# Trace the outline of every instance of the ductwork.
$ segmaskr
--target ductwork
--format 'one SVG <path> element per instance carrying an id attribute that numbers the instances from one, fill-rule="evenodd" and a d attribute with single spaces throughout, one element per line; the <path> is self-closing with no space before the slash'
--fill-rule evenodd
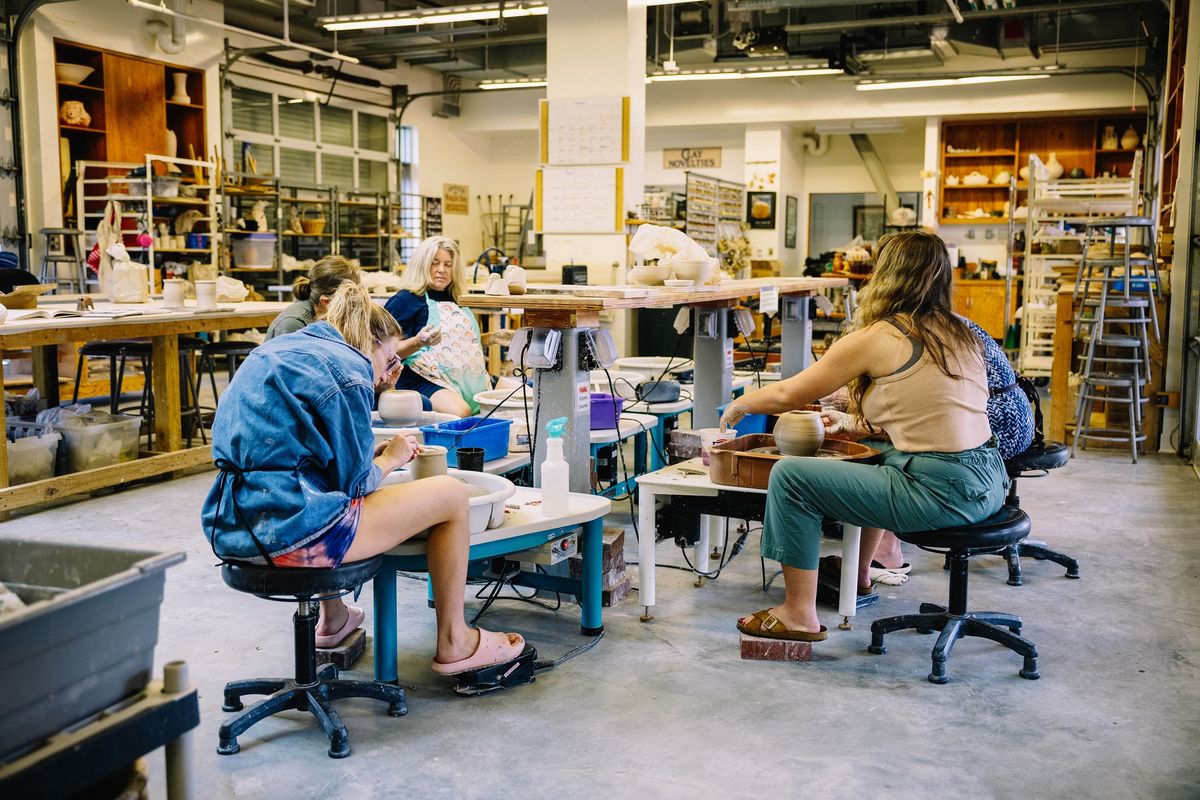
<path id="1" fill-rule="evenodd" d="M 815 132 L 809 132 L 801 135 L 801 142 L 804 152 L 808 155 L 815 157 L 822 157 L 828 152 L 830 141 L 830 136 Z"/>
<path id="2" fill-rule="evenodd" d="M 166 54 L 175 55 L 181 53 L 186 45 L 186 21 L 179 16 L 173 16 L 170 23 L 159 19 L 150 20 L 146 24 L 147 30 L 155 39 L 158 48 Z M 171 0 L 171 10 L 182 14 L 183 0 Z"/>

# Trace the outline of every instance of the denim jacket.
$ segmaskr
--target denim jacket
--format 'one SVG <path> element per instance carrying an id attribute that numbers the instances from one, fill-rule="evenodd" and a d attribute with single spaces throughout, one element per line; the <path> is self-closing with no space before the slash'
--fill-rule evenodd
<path id="1" fill-rule="evenodd" d="M 329 323 L 317 322 L 300 331 L 274 338 L 255 349 L 239 368 L 218 406 L 213 428 L 213 454 L 219 473 L 202 509 L 203 530 L 218 557 L 259 563 L 312 542 L 345 513 L 351 500 L 376 490 L 381 480 L 381 470 L 373 464 L 374 441 L 370 423 L 374 398 L 373 373 L 369 359 L 348 344 Z"/>

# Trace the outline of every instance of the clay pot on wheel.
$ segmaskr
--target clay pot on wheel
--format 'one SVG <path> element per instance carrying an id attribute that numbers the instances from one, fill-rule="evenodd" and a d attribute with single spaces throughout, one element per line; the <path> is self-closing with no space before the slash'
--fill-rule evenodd
<path id="1" fill-rule="evenodd" d="M 820 413 L 813 411 L 789 411 L 779 416 L 773 431 L 777 448 L 783 456 L 812 456 L 819 450 L 824 440 L 825 432 Z"/>
<path id="2" fill-rule="evenodd" d="M 411 470 L 414 480 L 447 474 L 447 447 L 433 445 L 424 445 L 412 464 Z"/>
<path id="3" fill-rule="evenodd" d="M 409 426 L 415 424 L 418 420 L 422 411 L 421 395 L 417 391 L 405 390 L 387 390 L 380 395 L 378 403 L 378 411 L 383 422 L 391 426 Z"/>

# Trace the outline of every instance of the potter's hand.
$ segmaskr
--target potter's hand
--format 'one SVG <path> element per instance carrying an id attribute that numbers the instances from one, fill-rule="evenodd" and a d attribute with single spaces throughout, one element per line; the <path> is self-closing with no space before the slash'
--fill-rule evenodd
<path id="1" fill-rule="evenodd" d="M 418 332 L 415 338 L 421 346 L 430 346 L 438 344 L 441 340 L 441 333 L 438 327 L 432 326 L 427 326 Z"/>
<path id="2" fill-rule="evenodd" d="M 746 416 L 748 411 L 743 405 L 737 402 L 734 402 L 727 406 L 720 420 L 720 429 L 725 430 L 734 428 L 738 422 Z"/>
<path id="3" fill-rule="evenodd" d="M 821 418 L 827 434 L 846 433 L 859 433 L 859 427 L 854 417 L 850 414 L 832 409 L 822 409 Z"/>
<path id="4" fill-rule="evenodd" d="M 419 450 L 415 437 L 411 435 L 403 435 L 397 434 L 390 439 L 377 450 L 377 459 L 387 463 L 379 465 L 387 472 L 403 466 L 413 460 Z M 384 469 L 390 465 L 391 469 Z"/>

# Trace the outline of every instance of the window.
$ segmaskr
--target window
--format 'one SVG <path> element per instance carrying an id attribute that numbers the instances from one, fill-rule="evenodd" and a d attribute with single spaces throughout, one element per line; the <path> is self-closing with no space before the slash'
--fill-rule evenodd
<path id="1" fill-rule="evenodd" d="M 358 116 L 358 149 L 380 152 L 388 151 L 387 140 L 388 122 L 386 118 L 359 111 Z"/>
<path id="2" fill-rule="evenodd" d="M 236 130 L 269 134 L 273 133 L 273 124 L 272 113 L 273 97 L 269 94 L 235 86 L 232 89 L 233 111 L 232 125 Z"/>
<path id="3" fill-rule="evenodd" d="M 354 146 L 353 127 L 353 120 L 354 112 L 350 110 L 332 106 L 326 106 L 321 109 L 321 143 L 350 147 Z"/>
<path id="4" fill-rule="evenodd" d="M 407 262 L 420 239 L 425 236 L 422 201 L 415 175 L 418 147 L 417 140 L 419 131 L 409 126 L 402 126 L 397 130 L 395 139 L 396 157 L 399 167 L 400 208 L 399 221 L 401 225 L 413 238 L 400 240 L 400 254 L 403 261 Z"/>

